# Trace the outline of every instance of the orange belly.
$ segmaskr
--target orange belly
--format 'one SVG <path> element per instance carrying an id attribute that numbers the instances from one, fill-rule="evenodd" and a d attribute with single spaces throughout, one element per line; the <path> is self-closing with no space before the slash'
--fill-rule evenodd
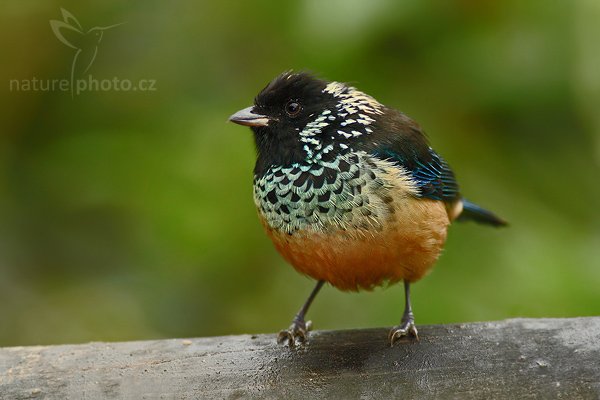
<path id="1" fill-rule="evenodd" d="M 380 228 L 343 230 L 334 228 L 321 231 L 308 229 L 294 233 L 290 235 L 270 228 L 263 219 L 263 224 L 278 251 L 298 271 L 318 280 L 324 280 L 342 290 L 371 289 L 386 282 L 392 283 L 402 280 L 413 282 L 423 277 L 431 268 L 439 256 L 445 243 L 449 219 L 444 203 L 432 200 L 411 198 L 407 198 L 399 204 L 395 205 L 392 212 L 381 224 Z"/>

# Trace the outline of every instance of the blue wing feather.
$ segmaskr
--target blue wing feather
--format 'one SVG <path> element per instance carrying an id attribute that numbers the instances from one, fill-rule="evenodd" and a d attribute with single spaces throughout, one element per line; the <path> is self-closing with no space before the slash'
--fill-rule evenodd
<path id="1" fill-rule="evenodd" d="M 390 149 L 382 149 L 375 152 L 378 157 L 384 158 L 397 163 L 405 168 L 410 172 L 420 191 L 420 196 L 431 199 L 452 202 L 460 197 L 459 190 L 454 174 L 447 162 L 432 149 L 428 147 L 428 153 L 419 155 L 416 153 L 410 156 L 400 154 Z"/>

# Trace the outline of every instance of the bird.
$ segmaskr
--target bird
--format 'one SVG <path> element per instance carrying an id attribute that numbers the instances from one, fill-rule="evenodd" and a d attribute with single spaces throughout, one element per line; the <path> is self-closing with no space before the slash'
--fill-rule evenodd
<path id="1" fill-rule="evenodd" d="M 312 324 L 305 320 L 308 309 L 325 282 L 342 291 L 370 290 L 378 286 L 403 282 L 405 307 L 399 324 L 390 329 L 388 339 L 391 346 L 404 337 L 418 338 L 410 294 L 411 285 L 426 275 L 438 259 L 446 241 L 448 228 L 453 221 L 469 220 L 497 227 L 508 225 L 506 221 L 495 214 L 467 200 L 461 195 L 455 175 L 447 162 L 434 150 L 420 125 L 405 114 L 382 104 L 369 95 L 345 83 L 321 79 L 308 72 L 287 71 L 274 78 L 254 99 L 254 104 L 231 115 L 229 121 L 252 128 L 257 154 L 253 182 L 253 197 L 260 221 L 277 250 L 298 272 L 316 280 L 316 285 L 288 328 L 278 333 L 277 341 L 292 347 L 307 341 Z"/>
<path id="2" fill-rule="evenodd" d="M 72 96 L 74 92 L 74 81 L 75 75 L 86 73 L 94 62 L 98 52 L 98 48 L 101 41 L 106 30 L 122 25 L 121 23 L 103 27 L 95 27 L 85 30 L 73 14 L 61 7 L 61 13 L 64 20 L 50 20 L 50 24 L 51 28 L 58 40 L 67 46 L 75 50 L 75 52 L 71 66 L 70 82 Z"/>

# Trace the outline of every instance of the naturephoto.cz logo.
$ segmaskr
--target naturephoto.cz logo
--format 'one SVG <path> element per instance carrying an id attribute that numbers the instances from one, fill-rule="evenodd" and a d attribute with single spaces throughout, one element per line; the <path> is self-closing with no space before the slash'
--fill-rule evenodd
<path id="1" fill-rule="evenodd" d="M 60 42 L 73 49 L 73 58 L 70 65 L 69 78 L 59 79 L 43 79 L 36 77 L 29 79 L 10 79 L 9 84 L 10 91 L 57 91 L 70 92 L 72 97 L 86 91 L 156 91 L 156 79 L 142 79 L 135 81 L 115 77 L 108 79 L 95 79 L 91 74 L 85 75 L 90 69 L 100 52 L 102 38 L 106 32 L 124 24 L 120 23 L 107 26 L 96 26 L 86 30 L 70 12 L 61 7 L 62 20 L 50 20 L 50 28 Z"/>

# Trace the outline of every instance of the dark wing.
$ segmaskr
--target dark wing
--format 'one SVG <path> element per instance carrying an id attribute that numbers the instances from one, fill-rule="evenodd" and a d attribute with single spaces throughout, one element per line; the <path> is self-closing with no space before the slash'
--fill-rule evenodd
<path id="1" fill-rule="evenodd" d="M 459 197 L 459 187 L 457 183 L 453 172 L 447 162 L 432 149 L 429 148 L 430 159 L 426 160 L 416 159 L 415 163 L 416 167 L 412 171 L 413 177 L 421 190 L 421 196 L 437 200 L 442 200 L 447 202 L 451 202 L 455 200 Z"/>
<path id="2" fill-rule="evenodd" d="M 450 203 L 460 198 L 459 188 L 454 175 L 448 163 L 429 146 L 427 139 L 419 125 L 404 114 L 392 109 L 387 108 L 382 116 L 378 118 L 374 132 L 363 140 L 359 148 L 382 159 L 386 159 L 403 167 L 409 172 L 420 190 L 419 196 L 431 199 L 444 201 Z"/>
<path id="3" fill-rule="evenodd" d="M 447 162 L 432 149 L 428 146 L 427 151 L 396 151 L 390 148 L 384 148 L 374 149 L 373 154 L 378 157 L 384 159 L 394 162 L 403 167 L 411 173 L 413 179 L 419 188 L 421 197 L 448 202 L 452 202 L 460 197 L 459 190 L 454 174 Z"/>

